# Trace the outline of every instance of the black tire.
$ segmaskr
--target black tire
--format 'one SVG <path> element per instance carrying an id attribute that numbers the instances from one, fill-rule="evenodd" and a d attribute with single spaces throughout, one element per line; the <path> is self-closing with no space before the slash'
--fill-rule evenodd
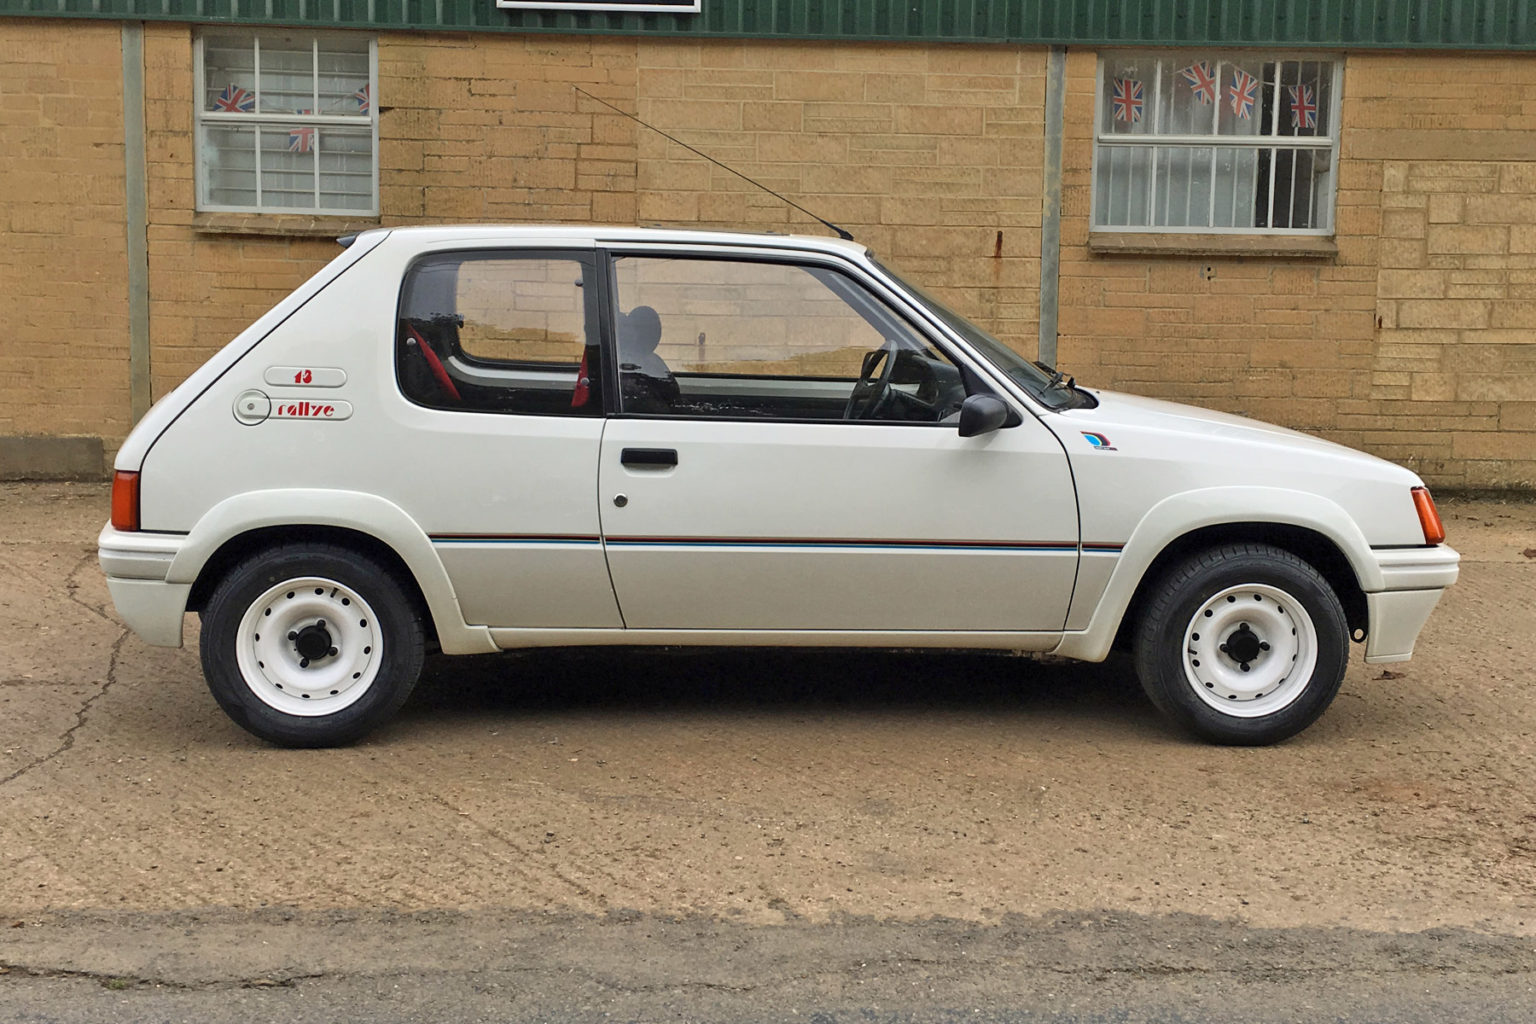
<path id="1" fill-rule="evenodd" d="M 329 747 L 354 742 L 393 716 L 408 698 L 420 674 L 425 649 L 422 616 L 391 572 L 358 552 L 326 543 L 280 545 L 246 558 L 219 580 L 201 614 L 202 626 L 200 651 L 205 678 L 213 697 L 236 724 L 268 742 L 287 747 Z M 332 581 L 338 586 L 319 600 L 371 609 L 372 620 L 359 619 L 369 630 L 367 647 L 340 640 L 340 627 L 333 622 L 329 628 L 338 632 L 337 646 L 314 658 L 317 673 L 327 658 L 368 658 L 365 670 L 354 676 L 356 689 L 338 700 L 318 691 L 315 704 L 302 706 L 303 713 L 288 713 L 273 704 L 312 695 L 285 688 L 262 671 L 247 679 L 237 650 L 243 617 L 279 585 L 298 580 Z M 346 705 L 329 714 L 323 711 L 327 699 Z M 356 606 L 349 597 L 336 598 L 336 593 L 357 595 Z M 307 616 L 325 629 L 324 617 Z M 267 669 L 251 652 L 248 660 Z M 299 658 L 298 643 L 290 657 Z M 308 670 L 308 659 L 298 663 Z"/>
<path id="2" fill-rule="evenodd" d="M 1281 741 L 1302 731 L 1321 715 L 1338 693 L 1348 662 L 1349 630 L 1340 601 L 1326 580 L 1309 564 L 1292 553 L 1262 544 L 1228 544 L 1203 551 L 1170 568 L 1156 581 L 1143 606 L 1134 634 L 1134 657 L 1138 677 L 1151 702 L 1174 723 L 1208 741 L 1229 745 L 1264 745 Z M 1229 625 L 1250 597 L 1255 601 L 1255 616 L 1269 615 L 1274 649 L 1265 638 L 1265 626 Z M 1194 618 L 1213 615 L 1213 609 L 1223 613 L 1210 621 L 1225 623 L 1203 639 Z M 1250 683 L 1261 690 L 1256 697 L 1211 681 L 1220 678 Z M 1302 678 L 1284 675 L 1287 656 L 1293 665 L 1312 660 L 1312 670 Z M 1204 669 L 1194 650 L 1203 640 L 1209 659 Z M 1307 637 L 1305 624 L 1292 617 L 1304 612 L 1316 637 Z M 1302 641 L 1284 639 L 1284 622 L 1294 623 L 1290 633 Z M 1241 656 L 1252 652 L 1252 661 L 1242 661 L 1228 653 L 1229 646 Z M 1262 713 L 1265 699 L 1278 703 L 1273 711 Z M 1265 696 L 1262 686 L 1280 676 Z M 1294 604 L 1273 600 L 1277 591 Z M 1219 654 L 1208 651 L 1211 644 L 1219 644 Z"/>

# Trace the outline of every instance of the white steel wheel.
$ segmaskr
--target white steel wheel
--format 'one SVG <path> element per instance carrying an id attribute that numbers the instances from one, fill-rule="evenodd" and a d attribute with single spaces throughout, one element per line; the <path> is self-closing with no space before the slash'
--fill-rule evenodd
<path id="1" fill-rule="evenodd" d="M 1259 745 L 1281 741 L 1305 729 L 1328 707 L 1340 687 L 1348 661 L 1349 629 L 1339 596 L 1316 568 L 1292 552 L 1262 543 L 1225 543 L 1190 554 L 1148 581 L 1132 637 L 1136 672 L 1148 697 L 1172 722 L 1205 739 L 1222 744 Z"/>
<path id="2" fill-rule="evenodd" d="M 332 544 L 311 542 L 282 544 L 253 553 L 224 572 L 203 604 L 200 648 L 204 674 L 213 697 L 236 724 L 266 741 L 293 747 L 330 746 L 352 742 L 383 723 L 405 703 L 419 676 L 424 652 L 425 624 L 407 574 L 362 552 Z"/>
<path id="3" fill-rule="evenodd" d="M 1205 602 L 1185 627 L 1184 674 L 1197 697 L 1222 713 L 1251 719 L 1271 714 L 1291 704 L 1306 688 L 1317 662 L 1317 632 L 1310 615 L 1297 599 L 1277 587 L 1261 584 L 1245 584 L 1224 589 Z"/>
<path id="4" fill-rule="evenodd" d="M 334 714 L 359 700 L 373 683 L 385 655 L 383 637 L 374 610 L 361 596 L 334 580 L 318 577 L 299 577 L 275 584 L 251 603 L 241 621 L 236 641 L 236 656 L 242 678 L 255 696 L 269 707 L 286 714 L 310 717 Z"/>

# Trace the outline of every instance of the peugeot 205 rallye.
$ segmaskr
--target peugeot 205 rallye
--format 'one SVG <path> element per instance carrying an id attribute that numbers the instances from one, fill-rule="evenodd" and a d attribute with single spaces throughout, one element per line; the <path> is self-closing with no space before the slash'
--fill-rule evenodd
<path id="1" fill-rule="evenodd" d="M 550 645 L 687 644 L 1001 648 L 1102 661 L 1118 641 L 1128 647 L 1150 700 L 1178 725 L 1211 741 L 1254 745 L 1287 738 L 1317 719 L 1339 690 L 1353 639 L 1371 663 L 1403 661 L 1457 566 L 1429 493 L 1413 472 L 1320 439 L 1230 415 L 1086 388 L 1024 359 L 850 242 L 822 238 L 594 227 L 449 227 L 370 230 L 153 407 L 117 453 L 110 522 L 99 538 L 100 560 L 119 614 L 149 644 L 180 646 L 185 612 L 201 615 L 201 659 L 210 691 L 237 724 L 276 744 L 311 746 L 353 741 L 388 718 L 408 698 L 429 645 L 451 655 Z"/>

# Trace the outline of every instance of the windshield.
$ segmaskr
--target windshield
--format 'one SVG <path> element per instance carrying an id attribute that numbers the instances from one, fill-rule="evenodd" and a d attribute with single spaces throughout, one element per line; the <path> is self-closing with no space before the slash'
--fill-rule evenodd
<path id="1" fill-rule="evenodd" d="M 876 261 L 876 266 L 910 293 L 921 299 L 926 307 L 980 353 L 989 362 L 1047 406 L 1057 408 L 1077 404 L 1078 393 L 1058 382 L 1054 386 L 1052 374 L 1044 371 L 946 305 L 931 293 L 912 282 L 883 263 Z"/>

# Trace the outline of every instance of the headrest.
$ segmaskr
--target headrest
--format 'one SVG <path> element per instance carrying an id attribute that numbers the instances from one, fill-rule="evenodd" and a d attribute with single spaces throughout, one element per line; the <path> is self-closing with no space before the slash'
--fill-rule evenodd
<path id="1" fill-rule="evenodd" d="M 659 315 L 655 309 L 647 305 L 635 307 L 621 317 L 618 325 L 619 339 L 621 352 L 626 355 L 654 352 L 661 339 L 661 325 Z"/>

